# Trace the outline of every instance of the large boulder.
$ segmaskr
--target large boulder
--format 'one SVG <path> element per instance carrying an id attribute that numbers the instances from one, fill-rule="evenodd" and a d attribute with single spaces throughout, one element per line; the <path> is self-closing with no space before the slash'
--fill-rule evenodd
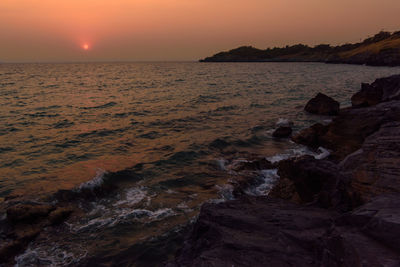
<path id="1" fill-rule="evenodd" d="M 230 201 L 218 204 L 203 204 L 199 217 L 186 241 L 174 261 L 166 265 L 170 266 L 298 266 L 399 266 L 400 262 L 399 242 L 400 238 L 400 226 L 399 195 L 394 196 L 382 196 L 352 212 L 343 215 L 324 209 L 300 205 L 277 199 L 261 197 Z"/>
<path id="2" fill-rule="evenodd" d="M 360 91 L 353 95 L 351 99 L 352 105 L 354 107 L 359 107 L 372 106 L 382 102 L 385 102 L 393 100 L 400 100 L 400 75 L 396 75 L 385 78 L 378 79 L 371 84 L 363 83 Z"/>
<path id="3" fill-rule="evenodd" d="M 319 139 L 322 136 L 327 132 L 328 128 L 327 126 L 320 124 L 322 123 L 317 123 L 309 127 L 304 129 L 292 136 L 292 141 L 296 142 L 296 143 L 308 146 L 315 149 L 319 147 L 321 143 Z"/>
<path id="4" fill-rule="evenodd" d="M 308 101 L 308 102 L 305 107 L 305 110 L 310 113 L 322 115 L 337 115 L 339 112 L 340 107 L 340 103 L 336 101 L 332 98 L 324 94 L 320 93 L 318 93 L 315 97 Z"/>
<path id="5" fill-rule="evenodd" d="M 304 156 L 297 158 L 293 158 L 279 162 L 278 174 L 280 177 L 278 184 L 282 182 L 286 184 L 290 181 L 293 183 L 294 193 L 298 195 L 301 203 L 313 203 L 324 208 L 334 208 L 341 211 L 348 211 L 361 204 L 358 196 L 349 190 L 349 180 L 346 176 L 342 175 L 338 166 L 333 162 L 326 160 L 318 160 L 311 156 Z M 287 196 L 281 197 L 274 189 L 271 195 L 286 199 L 292 199 Z"/>
<path id="6" fill-rule="evenodd" d="M 313 208 L 303 207 L 277 199 L 260 198 L 250 198 L 245 201 L 236 200 L 218 204 L 204 204 L 202 208 L 198 219 L 191 234 L 186 241 L 177 258 L 167 266 L 293 266 L 319 266 L 319 262 L 316 258 L 318 247 L 317 239 L 322 236 L 331 225 L 332 219 L 332 214 L 325 210 Z"/>

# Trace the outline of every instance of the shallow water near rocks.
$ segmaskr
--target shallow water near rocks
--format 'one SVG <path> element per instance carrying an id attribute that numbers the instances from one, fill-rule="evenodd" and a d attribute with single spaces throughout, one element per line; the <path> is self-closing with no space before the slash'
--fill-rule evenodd
<path id="1" fill-rule="evenodd" d="M 40 265 L 71 265 L 101 262 L 112 263 L 118 258 L 120 265 L 139 265 L 158 264 L 167 259 L 181 241 L 179 235 L 182 225 L 195 218 L 202 203 L 213 200 L 231 198 L 227 184 L 232 175 L 225 165 L 237 159 L 261 155 L 273 160 L 304 152 L 301 148 L 287 140 L 276 140 L 271 137 L 276 122 L 283 119 L 293 121 L 295 131 L 305 127 L 316 121 L 323 121 L 331 118 L 306 114 L 303 110 L 305 103 L 319 91 L 336 99 L 344 106 L 349 105 L 349 97 L 359 89 L 361 82 L 371 82 L 377 78 L 400 73 L 400 68 L 374 67 L 312 63 L 84 63 L 78 64 L 0 64 L 0 201 L 7 197 L 20 195 L 28 199 L 40 199 L 61 190 L 90 190 L 105 183 L 112 184 L 114 189 L 104 197 L 78 202 L 85 214 L 70 219 L 60 228 L 47 231 L 31 244 L 26 252 L 16 258 L 19 266 Z M 277 174 L 272 170 L 260 174 L 260 182 L 257 187 L 248 190 L 249 194 L 266 194 Z"/>

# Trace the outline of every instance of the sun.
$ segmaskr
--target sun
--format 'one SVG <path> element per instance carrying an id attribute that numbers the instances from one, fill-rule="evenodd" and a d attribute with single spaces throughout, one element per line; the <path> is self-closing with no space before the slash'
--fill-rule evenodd
<path id="1" fill-rule="evenodd" d="M 89 44 L 85 43 L 82 45 L 82 49 L 87 50 L 85 51 L 89 50 L 90 47 Z"/>

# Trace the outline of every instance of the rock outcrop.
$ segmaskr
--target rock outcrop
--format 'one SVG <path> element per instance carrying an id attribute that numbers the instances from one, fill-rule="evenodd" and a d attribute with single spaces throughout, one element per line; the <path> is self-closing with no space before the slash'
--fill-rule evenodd
<path id="1" fill-rule="evenodd" d="M 292 128 L 290 127 L 284 126 L 280 126 L 272 133 L 273 137 L 278 138 L 284 138 L 289 137 L 292 133 Z"/>
<path id="2" fill-rule="evenodd" d="M 340 107 L 340 103 L 336 101 L 332 98 L 324 94 L 320 93 L 318 93 L 315 97 L 310 100 L 309 100 L 304 109 L 308 112 L 310 113 L 322 115 L 336 115 L 339 113 Z"/>
<path id="3" fill-rule="evenodd" d="M 204 204 L 194 228 L 175 261 L 168 263 L 168 267 L 177 266 L 397 266 L 400 262 L 400 254 L 398 243 L 400 231 L 400 212 L 396 205 L 400 204 L 398 195 L 383 196 L 345 215 L 341 215 L 336 212 L 320 208 L 294 204 L 280 199 L 265 197 L 253 197 L 216 204 Z"/>
<path id="4" fill-rule="evenodd" d="M 6 211 L 6 218 L 0 220 L 0 263 L 6 263 L 12 266 L 12 260 L 14 256 L 22 252 L 27 247 L 29 243 L 37 237 L 45 227 L 55 226 L 65 221 L 72 214 L 73 210 L 72 207 L 51 205 L 47 203 L 28 202 L 24 203 L 12 203 Z"/>
<path id="5" fill-rule="evenodd" d="M 400 100 L 400 75 L 396 75 L 381 79 L 377 79 L 374 83 L 370 84 L 362 83 L 361 91 L 353 95 L 351 99 L 352 105 L 354 107 L 372 106 L 382 102 L 385 102 L 393 100 Z"/>
<path id="6" fill-rule="evenodd" d="M 332 153 L 330 159 L 318 160 L 310 156 L 288 159 L 278 163 L 278 173 L 280 179 L 267 197 L 251 197 L 242 195 L 239 199 L 217 204 L 204 204 L 192 231 L 178 255 L 168 266 L 377 266 L 400 266 L 400 150 L 400 102 L 397 98 L 398 78 L 394 76 L 378 80 L 365 91 L 352 99 L 361 100 L 354 107 L 341 110 L 338 116 L 328 125 L 317 124 L 291 137 L 295 141 L 315 148 L 322 146 L 331 149 Z"/>

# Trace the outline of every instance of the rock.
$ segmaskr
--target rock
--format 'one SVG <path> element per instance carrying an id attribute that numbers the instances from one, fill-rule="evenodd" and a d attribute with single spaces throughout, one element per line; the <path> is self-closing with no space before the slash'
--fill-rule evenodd
<path id="1" fill-rule="evenodd" d="M 54 207 L 48 204 L 18 204 L 16 205 L 11 207 L 7 209 L 6 214 L 7 214 L 7 218 L 10 222 L 14 224 L 19 223 L 23 223 L 30 224 L 42 219 L 48 215 L 54 208 Z"/>
<path id="2" fill-rule="evenodd" d="M 345 158 L 340 164 L 342 170 L 351 180 L 352 189 L 358 192 L 364 201 L 368 200 L 383 193 L 392 193 L 396 192 L 400 193 L 400 122 L 389 122 L 382 125 L 378 131 L 367 138 L 359 150 Z"/>
<path id="3" fill-rule="evenodd" d="M 9 262 L 12 258 L 20 253 L 26 248 L 30 241 L 34 239 L 38 236 L 40 232 L 40 228 L 36 226 L 25 224 L 23 225 L 19 225 L 12 233 L 8 233 L 9 237 L 13 238 L 6 240 L 2 240 L 2 243 L 0 245 L 0 263 Z M 12 265 L 11 263 L 8 265 Z"/>
<path id="4" fill-rule="evenodd" d="M 308 102 L 305 107 L 305 110 L 310 113 L 322 115 L 336 115 L 339 113 L 340 103 L 336 101 L 330 97 L 324 94 L 320 93 L 318 93 L 315 97 L 308 101 Z"/>
<path id="5" fill-rule="evenodd" d="M 377 79 L 373 84 L 367 84 L 363 83 L 361 87 L 361 91 L 358 92 L 352 96 L 351 101 L 353 107 L 361 107 L 372 106 L 382 102 L 385 102 L 393 100 L 400 100 L 400 75 L 396 75 L 385 78 Z"/>
<path id="6" fill-rule="evenodd" d="M 328 127 L 323 125 L 319 123 L 316 123 L 310 127 L 302 130 L 298 133 L 291 137 L 292 141 L 296 142 L 296 143 L 305 145 L 315 149 L 319 147 L 321 142 L 319 141 L 319 137 L 324 135 L 328 129 Z"/>
<path id="7" fill-rule="evenodd" d="M 292 133 L 292 129 L 291 127 L 281 126 L 275 130 L 272 135 L 276 138 L 284 138 L 289 137 Z"/>
<path id="8" fill-rule="evenodd" d="M 374 240 L 375 240 L 396 252 L 400 256 L 400 212 L 399 208 L 400 204 L 400 195 L 398 194 L 385 194 L 374 198 L 368 203 L 358 208 L 350 213 L 345 214 L 336 219 L 336 223 L 337 227 L 357 228 L 364 234 Z M 365 246 L 372 246 L 375 244 L 367 239 Z"/>
<path id="9" fill-rule="evenodd" d="M 327 160 L 318 160 L 311 156 L 302 156 L 304 157 L 294 158 L 282 161 L 279 164 L 278 174 L 285 184 L 287 180 L 292 181 L 294 190 L 293 195 L 295 192 L 299 196 L 301 203 L 308 203 L 312 202 L 323 208 L 334 208 L 342 211 L 347 211 L 361 204 L 358 196 L 349 190 L 349 179 L 345 176 L 341 174 L 338 166 L 332 162 Z M 292 199 L 294 196 L 283 196 L 284 199 Z M 274 196 L 281 197 L 275 193 Z"/>
<path id="10" fill-rule="evenodd" d="M 241 199 L 218 204 L 204 204 L 194 227 L 174 261 L 166 266 L 304 266 L 398 266 L 400 262 L 400 256 L 398 243 L 399 235 L 400 212 L 398 208 L 399 202 L 399 196 L 393 196 L 386 199 L 382 198 L 361 207 L 353 212 L 343 215 L 324 209 L 293 204 L 283 200 L 265 197 Z"/>
<path id="11" fill-rule="evenodd" d="M 236 164 L 235 165 L 233 169 L 233 170 L 237 172 L 245 170 L 260 170 L 271 169 L 275 167 L 275 165 L 266 159 L 264 158 L 261 158 L 257 159 L 249 161 L 241 161 Z"/>
<path id="12" fill-rule="evenodd" d="M 73 211 L 74 210 L 70 208 L 60 207 L 51 212 L 48 217 L 48 218 L 50 225 L 57 225 L 65 221 L 70 216 Z"/>
<path id="13" fill-rule="evenodd" d="M 322 147 L 326 148 L 332 151 L 330 158 L 337 161 L 341 161 L 348 155 L 361 148 L 365 138 L 377 131 L 382 124 L 393 121 L 400 121 L 400 101 L 392 101 L 379 104 L 375 106 L 363 108 L 350 108 L 341 110 L 340 114 L 332 120 L 330 124 L 326 126 L 318 125 L 314 125 L 310 128 L 302 131 L 294 136 L 292 140 L 301 144 L 308 145 L 313 148 Z"/>
<path id="14" fill-rule="evenodd" d="M 313 240 L 322 236 L 331 224 L 331 213 L 321 209 L 302 207 L 282 200 L 263 198 L 250 198 L 246 201 L 236 200 L 218 204 L 204 204 L 194 228 L 175 261 L 166 266 L 266 266 L 316 266 L 318 262 L 315 257 L 314 251 L 318 248 Z"/>

